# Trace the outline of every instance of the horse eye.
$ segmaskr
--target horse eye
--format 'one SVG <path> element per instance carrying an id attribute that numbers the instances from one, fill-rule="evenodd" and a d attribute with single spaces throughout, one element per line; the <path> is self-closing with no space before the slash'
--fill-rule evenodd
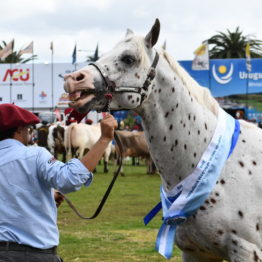
<path id="1" fill-rule="evenodd" d="M 121 59 L 122 62 L 128 65 L 130 65 L 134 63 L 135 62 L 135 58 L 131 56 L 127 55 L 125 57 L 124 55 Z"/>

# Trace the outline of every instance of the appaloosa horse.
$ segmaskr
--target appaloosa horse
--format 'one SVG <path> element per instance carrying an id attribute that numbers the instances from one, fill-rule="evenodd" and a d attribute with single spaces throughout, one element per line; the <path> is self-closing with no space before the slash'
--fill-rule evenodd
<path id="1" fill-rule="evenodd" d="M 241 262 L 262 261 L 262 133 L 260 129 L 241 120 L 239 130 L 227 122 L 221 124 L 220 115 L 228 118 L 207 89 L 200 86 L 164 51 L 156 51 L 153 47 L 157 42 L 160 29 L 159 21 L 157 19 L 154 25 L 146 37 L 135 36 L 129 29 L 125 38 L 113 50 L 100 58 L 97 64 L 91 64 L 84 68 L 65 77 L 65 89 L 70 95 L 72 101 L 71 105 L 81 112 L 85 112 L 91 109 L 102 110 L 109 104 L 111 109 L 131 109 L 137 112 L 143 119 L 143 126 L 152 156 L 160 172 L 163 186 L 161 195 L 180 197 L 179 189 L 188 187 L 183 181 L 194 184 L 187 193 L 195 196 L 199 193 L 198 188 L 205 191 L 205 197 L 190 211 L 180 208 L 186 212 L 185 217 L 181 216 L 178 222 L 173 215 L 176 230 L 175 241 L 177 245 L 183 252 L 183 262 L 219 262 L 226 260 L 233 262 Z M 215 146 L 210 155 L 212 169 L 221 166 L 219 173 L 212 176 L 212 171 L 208 171 L 211 175 L 202 180 L 210 166 L 206 166 L 204 171 L 196 178 L 188 179 L 196 170 L 200 170 L 205 163 L 203 158 L 212 144 L 220 125 L 223 125 L 219 136 L 221 140 L 223 133 L 231 132 L 236 133 L 235 146 L 231 147 L 232 151 L 229 157 L 227 149 L 213 161 L 212 156 L 216 154 L 216 150 L 219 146 L 219 142 L 215 142 Z M 162 198 L 162 204 L 164 208 L 164 216 L 168 208 L 164 204 L 169 201 Z M 167 223 L 164 229 L 172 228 L 172 223 Z M 170 200 L 171 209 L 176 200 Z"/>

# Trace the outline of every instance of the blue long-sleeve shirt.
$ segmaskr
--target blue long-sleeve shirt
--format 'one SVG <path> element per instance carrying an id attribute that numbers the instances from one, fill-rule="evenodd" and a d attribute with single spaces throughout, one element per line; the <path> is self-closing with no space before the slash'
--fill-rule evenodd
<path id="1" fill-rule="evenodd" d="M 46 249 L 58 245 L 59 241 L 59 235 L 57 225 L 57 210 L 54 198 L 54 188 L 64 193 L 75 191 L 80 189 L 83 184 L 87 186 L 91 183 L 93 176 L 83 164 L 77 159 L 73 159 L 66 163 L 58 162 L 45 148 L 32 146 L 27 147 L 15 139 L 7 139 L 0 142 L 0 241 L 6 241 L 15 242 L 32 246 L 37 248 Z"/>

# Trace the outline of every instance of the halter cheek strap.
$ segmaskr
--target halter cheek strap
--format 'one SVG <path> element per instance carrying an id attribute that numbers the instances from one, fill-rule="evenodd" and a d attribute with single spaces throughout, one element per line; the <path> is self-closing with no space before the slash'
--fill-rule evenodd
<path id="1" fill-rule="evenodd" d="M 88 64 L 93 66 L 97 69 L 101 76 L 103 80 L 106 87 L 105 91 L 102 91 L 102 92 L 105 96 L 107 99 L 108 103 L 112 98 L 112 94 L 117 93 L 129 92 L 136 93 L 140 94 L 142 96 L 140 104 L 141 103 L 142 103 L 145 96 L 145 92 L 144 94 L 143 91 L 147 91 L 150 85 L 155 77 L 156 73 L 156 67 L 158 63 L 159 59 L 159 55 L 157 51 L 156 53 L 153 62 L 150 68 L 144 83 L 143 83 L 142 87 L 130 86 L 117 86 L 115 82 L 110 80 L 110 79 L 107 73 L 103 68 L 102 66 L 97 63 L 89 63 L 91 64 Z M 100 91 L 92 90 L 92 93 L 100 93 L 101 95 L 101 91 Z M 111 96 L 108 96 L 108 94 L 111 94 Z"/>

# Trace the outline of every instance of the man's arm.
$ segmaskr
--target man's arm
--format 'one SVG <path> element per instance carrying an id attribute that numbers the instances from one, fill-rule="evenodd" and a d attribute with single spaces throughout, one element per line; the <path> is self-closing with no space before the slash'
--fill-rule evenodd
<path id="1" fill-rule="evenodd" d="M 117 128 L 117 122 L 112 115 L 108 114 L 107 114 L 103 120 L 101 122 L 101 136 L 99 140 L 97 142 L 91 149 L 88 153 L 84 155 L 82 159 L 80 160 L 89 171 L 92 172 L 95 168 L 99 161 L 102 157 L 106 148 L 110 142 L 111 142 L 114 137 L 114 129 Z"/>

